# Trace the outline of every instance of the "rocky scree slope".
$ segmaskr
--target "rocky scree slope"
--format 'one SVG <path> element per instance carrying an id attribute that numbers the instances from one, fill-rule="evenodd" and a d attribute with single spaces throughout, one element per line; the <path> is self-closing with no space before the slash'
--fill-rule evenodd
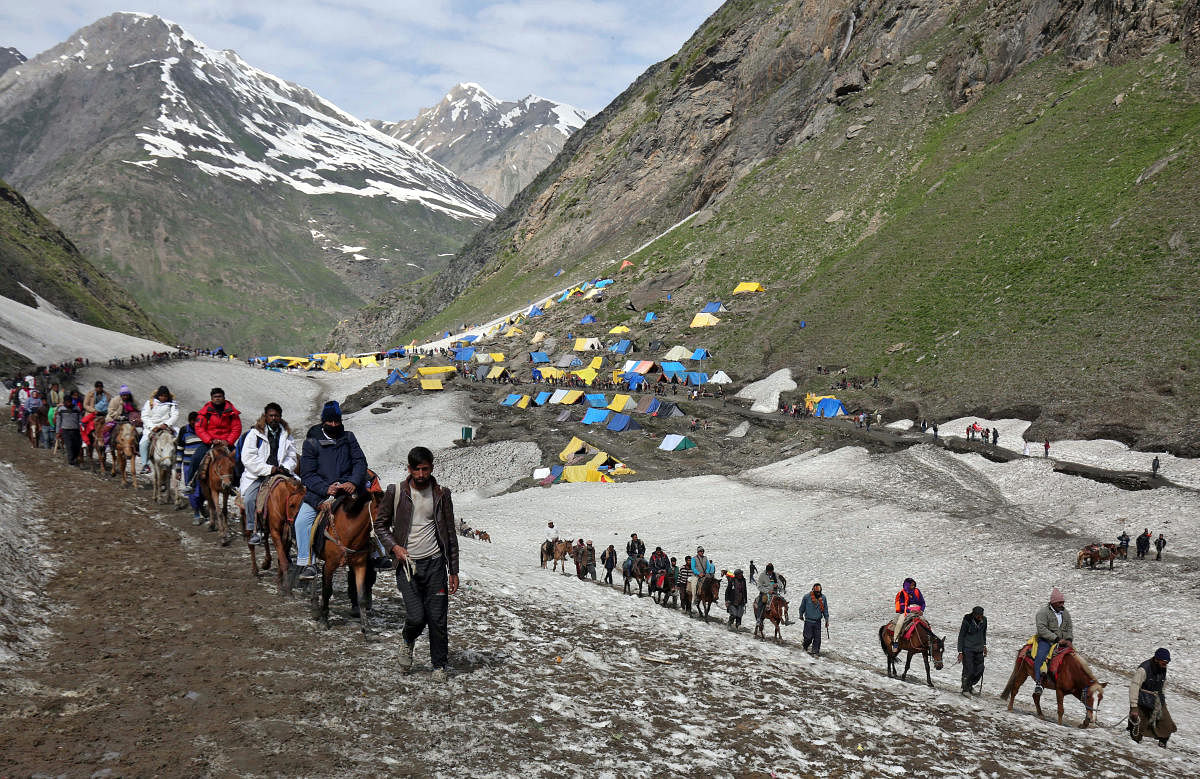
<path id="1" fill-rule="evenodd" d="M 860 375 L 882 374 L 891 392 L 879 404 L 902 403 L 929 416 L 1021 409 L 1038 417 L 1037 434 L 1114 437 L 1132 444 L 1200 451 L 1195 431 L 1200 349 L 1186 292 L 1199 280 L 1194 248 L 1200 245 L 1197 74 L 1200 16 L 1196 3 L 750 2 L 723 5 L 674 57 L 652 68 L 569 141 L 560 157 L 457 257 L 425 299 L 382 300 L 338 334 L 431 331 L 515 308 L 562 285 L 551 274 L 561 266 L 575 279 L 614 273 L 626 254 L 636 263 L 630 284 L 654 292 L 656 279 L 672 277 L 672 302 L 642 295 L 637 306 L 657 308 L 667 340 L 688 335 L 686 324 L 702 302 L 725 299 L 734 311 L 703 336 L 727 367 L 749 377 L 787 366 L 846 365 Z M 738 280 L 762 281 L 766 295 L 727 300 Z M 612 324 L 642 317 L 614 299 L 606 312 Z"/>
<path id="2" fill-rule="evenodd" d="M 0 294 L 29 306 L 38 306 L 35 293 L 72 318 L 95 326 L 161 341 L 169 341 L 169 336 L 146 315 L 121 287 L 88 262 L 69 239 L 53 224 L 29 205 L 21 194 L 0 180 Z"/>
<path id="3" fill-rule="evenodd" d="M 441 164 L 500 204 L 505 205 L 557 156 L 566 140 L 587 121 L 588 114 L 571 106 L 531 95 L 516 101 L 499 101 L 476 83 L 457 84 L 438 105 L 424 109 L 414 119 L 397 122 L 371 120 L 371 124 L 387 134 L 413 146 Z"/>
<path id="4" fill-rule="evenodd" d="M 340 317 L 356 309 L 378 290 L 435 272 L 472 232 L 490 219 L 499 206 L 423 154 L 352 117 L 308 90 L 250 66 L 233 52 L 210 49 L 170 22 L 151 16 L 119 12 L 86 27 L 61 44 L 0 75 L 0 172 L 77 240 L 85 252 L 129 289 L 135 299 L 175 332 L 235 349 L 311 346 Z"/>

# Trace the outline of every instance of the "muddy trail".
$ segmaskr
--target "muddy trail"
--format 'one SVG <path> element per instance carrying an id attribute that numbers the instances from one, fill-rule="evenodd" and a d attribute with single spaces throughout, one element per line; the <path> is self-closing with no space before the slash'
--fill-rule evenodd
<path id="1" fill-rule="evenodd" d="M 279 598 L 272 574 L 254 580 L 244 544 L 220 548 L 213 532 L 192 526 L 188 514 L 152 504 L 149 492 L 120 489 L 115 481 L 70 468 L 46 451 L 33 452 L 4 432 L 5 455 L 35 494 L 57 565 L 44 594 L 51 633 L 28 659 L 0 670 L 0 775 L 130 776 L 167 775 L 573 775 L 607 770 L 618 776 L 699 771 L 714 775 L 858 775 L 996 772 L 1007 775 L 1085 775 L 1103 769 L 1136 776 L 1169 769 L 1104 730 L 1057 730 L 1025 714 L 1005 715 L 997 700 L 964 699 L 945 691 L 956 674 L 939 676 L 940 690 L 896 681 L 832 655 L 814 660 L 791 646 L 752 642 L 723 630 L 724 611 L 709 626 L 680 617 L 666 634 L 653 602 L 541 570 L 532 549 L 527 570 L 502 570 L 487 545 L 463 542 L 463 591 L 451 600 L 451 677 L 441 686 L 431 681 L 426 638 L 417 644 L 415 673 L 403 677 L 394 666 L 403 610 L 389 571 L 376 584 L 375 636 L 366 641 L 348 615 L 344 577 L 336 578 L 330 630 L 320 630 L 310 618 L 306 600 Z M 1053 762 L 1040 752 L 1047 737 L 1057 744 Z M 998 678 L 1008 670 L 999 662 L 988 672 Z"/>

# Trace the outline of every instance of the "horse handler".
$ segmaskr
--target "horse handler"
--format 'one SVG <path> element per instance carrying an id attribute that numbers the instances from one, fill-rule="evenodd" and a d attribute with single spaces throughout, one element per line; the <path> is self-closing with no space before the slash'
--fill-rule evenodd
<path id="1" fill-rule="evenodd" d="M 1167 669 L 1170 659 L 1170 651 L 1165 648 L 1158 648 L 1150 659 L 1140 664 L 1129 686 L 1130 709 L 1128 730 L 1134 741 L 1140 742 L 1146 733 L 1157 739 L 1161 747 L 1166 747 L 1169 739 L 1177 728 L 1167 709 L 1164 691 Z"/>
<path id="2" fill-rule="evenodd" d="M 414 643 L 428 625 L 434 681 L 445 681 L 448 658 L 448 596 L 455 593 L 459 586 L 458 545 L 450 490 L 439 485 L 433 477 L 433 454 L 428 448 L 417 446 L 408 453 L 408 478 L 402 483 L 388 486 L 373 528 L 379 540 L 397 559 L 397 585 L 405 603 L 406 617 L 399 663 L 404 674 L 412 671 Z"/>

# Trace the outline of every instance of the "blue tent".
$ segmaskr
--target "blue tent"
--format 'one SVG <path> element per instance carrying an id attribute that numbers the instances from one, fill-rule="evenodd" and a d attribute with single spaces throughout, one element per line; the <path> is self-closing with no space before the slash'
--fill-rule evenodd
<path id="1" fill-rule="evenodd" d="M 458 340 L 464 343 L 472 343 L 480 337 L 475 334 L 464 336 Z"/>
<path id="2" fill-rule="evenodd" d="M 544 311 L 536 305 L 532 306 L 527 316 L 531 318 L 534 317 L 544 315 Z"/>
<path id="3" fill-rule="evenodd" d="M 711 358 L 711 355 L 706 348 L 697 348 L 690 357 L 691 360 L 702 360 Z"/>
<path id="4" fill-rule="evenodd" d="M 696 372 L 688 372 L 687 377 L 687 383 L 692 385 L 697 386 L 707 383 L 708 379 L 708 375 L 706 373 Z"/>
<path id="5" fill-rule="evenodd" d="M 710 302 L 702 309 L 702 313 L 719 313 L 727 310 L 720 301 L 716 302 Z"/>
<path id="6" fill-rule="evenodd" d="M 655 312 L 647 312 L 644 319 L 644 323 L 651 323 L 657 320 L 657 316 Z"/>
<path id="7" fill-rule="evenodd" d="M 644 413 L 648 415 L 652 415 L 657 412 L 661 405 L 661 401 L 657 398 L 653 398 L 651 402 Z"/>
<path id="8" fill-rule="evenodd" d="M 587 424 L 604 423 L 607 419 L 610 413 L 608 409 L 594 408 L 589 408 L 586 412 L 582 420 L 582 424 Z"/>
<path id="9" fill-rule="evenodd" d="M 608 406 L 609 402 L 603 393 L 590 393 L 585 395 L 587 403 L 592 407 L 601 408 Z"/>
<path id="10" fill-rule="evenodd" d="M 632 342 L 627 339 L 623 339 L 609 347 L 609 351 L 622 354 L 627 354 L 632 348 Z"/>
<path id="11" fill-rule="evenodd" d="M 444 331 L 444 333 L 443 338 L 447 338 L 451 336 L 451 335 L 450 331 Z"/>
<path id="12" fill-rule="evenodd" d="M 621 378 L 628 383 L 627 384 L 630 389 L 635 389 L 646 382 L 646 376 L 631 371 L 621 375 Z"/>
<path id="13" fill-rule="evenodd" d="M 502 406 L 512 406 L 522 397 L 519 393 L 515 393 L 507 396 L 504 401 L 500 402 Z"/>
<path id="14" fill-rule="evenodd" d="M 595 283 L 595 288 L 602 289 L 614 283 L 614 279 L 604 279 Z"/>
<path id="15" fill-rule="evenodd" d="M 558 276 L 563 274 L 564 270 L 560 268 L 553 275 L 553 277 L 558 277 Z"/>
<path id="16" fill-rule="evenodd" d="M 569 290 L 563 292 L 561 296 L 555 301 L 560 303 L 563 302 L 569 298 L 571 293 Z"/>
<path id="17" fill-rule="evenodd" d="M 593 315 L 589 314 L 584 316 L 581 320 L 580 324 L 590 324 L 596 322 L 596 318 Z"/>
<path id="18" fill-rule="evenodd" d="M 545 352 L 536 351 L 531 353 L 531 359 L 534 364 L 547 364 L 551 361 L 549 357 Z"/>
<path id="19" fill-rule="evenodd" d="M 834 417 L 840 415 L 846 415 L 847 411 L 841 401 L 835 398 L 827 397 L 819 401 L 814 408 L 814 417 Z"/>
<path id="20" fill-rule="evenodd" d="M 403 356 L 406 354 L 405 349 L 401 347 L 397 347 L 387 351 L 386 354 L 388 357 Z"/>
<path id="21" fill-rule="evenodd" d="M 681 381 L 685 381 L 687 372 L 682 363 L 675 361 L 665 361 L 660 363 L 662 374 L 669 379 L 673 378 L 677 378 Z"/>
<path id="22" fill-rule="evenodd" d="M 607 426 L 608 430 L 619 432 L 630 430 L 635 430 L 642 429 L 641 426 L 628 415 L 619 413 L 614 413 Z"/>
<path id="23" fill-rule="evenodd" d="M 387 386 L 391 386 L 399 381 L 407 384 L 407 375 L 398 369 L 394 369 L 389 375 L 387 382 Z"/>
<path id="24" fill-rule="evenodd" d="M 458 362 L 469 362 L 473 357 L 475 352 L 475 348 L 461 348 L 455 350 L 455 355 L 454 360 Z"/>
<path id="25" fill-rule="evenodd" d="M 535 405 L 540 406 L 544 405 L 549 399 L 552 395 L 552 393 L 548 391 L 542 391 L 537 394 L 533 401 Z"/>

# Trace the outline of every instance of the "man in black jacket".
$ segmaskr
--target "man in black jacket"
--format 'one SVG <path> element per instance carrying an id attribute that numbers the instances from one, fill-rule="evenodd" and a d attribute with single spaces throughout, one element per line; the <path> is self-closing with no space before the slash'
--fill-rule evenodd
<path id="1" fill-rule="evenodd" d="M 962 663 L 962 695 L 969 696 L 973 687 L 981 680 L 984 672 L 984 664 L 987 653 L 986 641 L 987 621 L 982 607 L 976 606 L 972 611 L 964 616 L 958 636 L 958 661 Z"/>
<path id="2" fill-rule="evenodd" d="M 432 475 L 434 457 L 428 448 L 417 446 L 408 453 L 408 478 L 400 484 L 389 484 L 373 527 L 380 543 L 396 557 L 398 588 L 405 602 L 406 619 L 400 656 L 400 669 L 406 673 L 412 671 L 414 642 L 428 625 L 434 681 L 445 681 L 448 658 L 448 597 L 456 592 L 459 586 L 459 553 L 454 512 L 450 490 L 439 485 Z"/>
<path id="3" fill-rule="evenodd" d="M 312 561 L 310 536 L 322 503 L 341 494 L 351 495 L 365 488 L 367 476 L 367 461 L 354 435 L 343 428 L 340 404 L 335 401 L 327 401 L 322 408 L 320 425 L 311 429 L 303 444 L 298 471 L 307 493 L 294 521 L 297 549 L 297 565 L 301 567 L 298 579 L 305 580 L 315 578 L 317 573 Z"/>

